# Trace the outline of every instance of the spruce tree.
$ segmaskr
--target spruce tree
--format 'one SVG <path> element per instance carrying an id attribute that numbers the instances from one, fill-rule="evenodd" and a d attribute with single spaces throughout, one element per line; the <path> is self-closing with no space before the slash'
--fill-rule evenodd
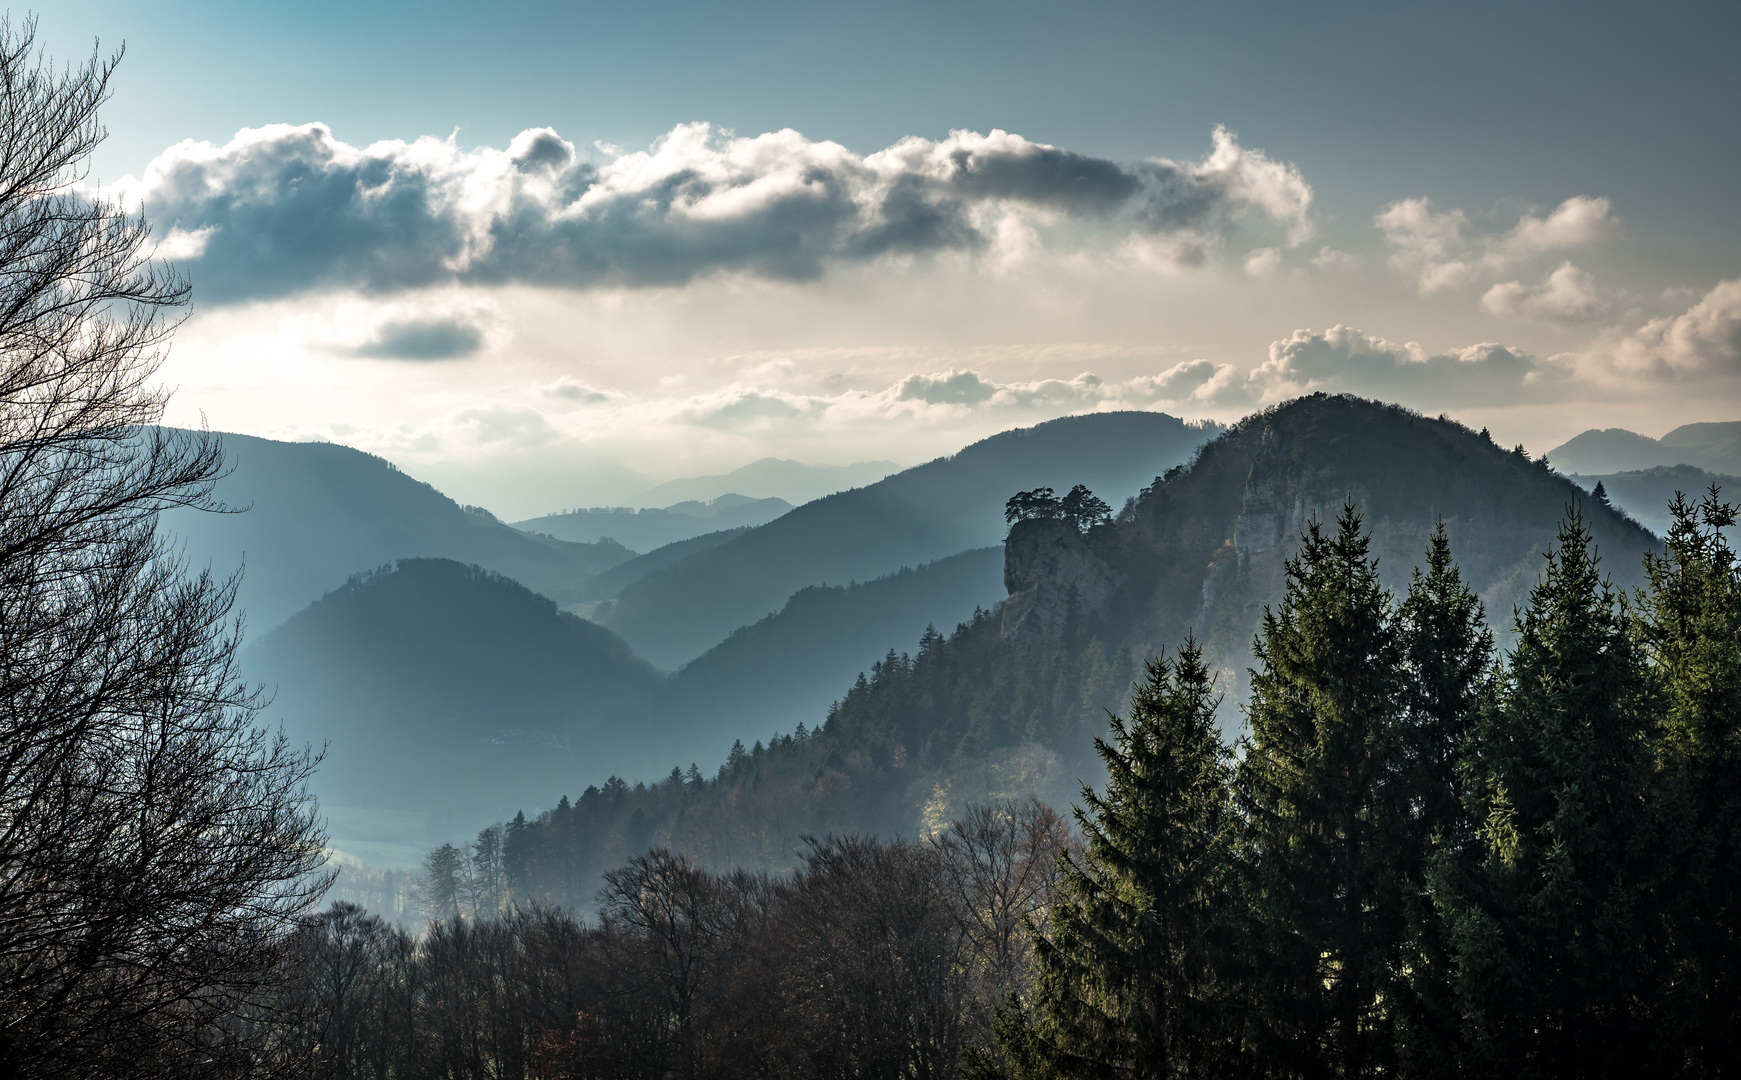
<path id="1" fill-rule="evenodd" d="M 1682 1048 L 1704 1076 L 1741 1074 L 1741 565 L 1723 533 L 1737 522 L 1737 510 L 1714 487 L 1695 507 L 1678 494 L 1670 507 L 1672 521 L 1663 555 L 1645 558 L 1649 586 L 1635 628 L 1664 695 L 1653 834 L 1662 870 L 1659 888 L 1664 926 L 1656 927 L 1656 940 L 1670 944 L 1656 1033 Z"/>
<path id="2" fill-rule="evenodd" d="M 1469 590 L 1452 558 L 1446 531 L 1441 521 L 1429 541 L 1424 571 L 1417 566 L 1398 614 L 1400 645 L 1404 669 L 1400 737 L 1403 820 L 1399 851 L 1407 929 L 1402 963 L 1408 977 L 1398 989 L 1396 1019 L 1399 1056 L 1406 1073 L 1431 1076 L 1450 1067 L 1456 1052 L 1458 1020 L 1454 996 L 1450 993 L 1452 956 L 1429 892 L 1428 867 L 1436 852 L 1446 859 L 1467 860 L 1477 844 L 1472 820 L 1466 812 L 1462 760 L 1476 713 L 1490 696 L 1495 647 L 1480 599 Z"/>
<path id="3" fill-rule="evenodd" d="M 1643 891 L 1648 843 L 1641 806 L 1647 783 L 1650 710 L 1642 665 L 1627 631 L 1619 596 L 1600 575 L 1588 528 L 1574 507 L 1560 526 L 1558 544 L 1516 625 L 1517 637 L 1494 709 L 1481 711 L 1471 741 L 1470 809 L 1480 828 L 1478 860 L 1466 869 L 1446 855 L 1434 862 L 1434 890 L 1455 955 L 1455 990 L 1470 1043 L 1464 1065 L 1479 1073 L 1521 1076 L 1630 1076 L 1643 1074 L 1648 1032 L 1641 1030 L 1634 997 L 1645 984 L 1643 911 L 1653 902 Z"/>
<path id="4" fill-rule="evenodd" d="M 1087 844 L 1080 862 L 1066 860 L 1059 890 L 1049 913 L 1049 933 L 1035 939 L 1035 981 L 1031 1010 L 1004 1013 L 998 1035 L 1017 1075 L 1025 1077 L 1159 1077 L 1226 1074 L 1232 1071 L 1231 995 L 1224 979 L 1231 896 L 1227 850 L 1229 751 L 1220 739 L 1214 717 L 1219 701 L 1197 643 L 1187 640 L 1173 660 L 1151 659 L 1132 697 L 1128 722 L 1111 713 L 1111 739 L 1094 743 L 1109 772 L 1104 797 L 1084 787 L 1085 808 L 1076 811 Z"/>
<path id="5" fill-rule="evenodd" d="M 1286 590 L 1279 609 L 1267 611 L 1253 650 L 1260 668 L 1253 672 L 1249 711 L 1251 732 L 1236 782 L 1245 832 L 1241 851 L 1255 890 L 1257 928 L 1253 944 L 1259 966 L 1254 983 L 1257 1051 L 1282 1075 L 1362 1077 L 1383 1072 L 1393 1056 L 1388 1011 L 1403 922 L 1399 792 L 1400 649 L 1388 595 L 1380 583 L 1359 516 L 1351 502 L 1342 509 L 1333 538 L 1315 521 L 1308 526 L 1300 553 L 1286 564 Z"/>

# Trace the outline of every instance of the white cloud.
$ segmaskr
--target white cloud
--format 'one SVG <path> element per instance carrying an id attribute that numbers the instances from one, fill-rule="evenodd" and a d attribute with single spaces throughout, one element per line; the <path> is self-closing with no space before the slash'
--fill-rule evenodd
<path id="1" fill-rule="evenodd" d="M 1591 350 L 1590 359 L 1599 367 L 1612 367 L 1627 375 L 1672 379 L 1702 376 L 1730 377 L 1741 374 L 1741 279 L 1722 280 L 1684 312 L 1678 315 L 1654 319 L 1624 337 Z"/>
<path id="2" fill-rule="evenodd" d="M 1619 223 L 1608 199 L 1573 195 L 1544 217 L 1524 213 L 1509 230 L 1481 233 L 1461 209 L 1437 210 L 1428 198 L 1408 198 L 1392 204 L 1376 216 L 1375 223 L 1395 250 L 1391 260 L 1392 268 L 1416 278 L 1421 295 L 1465 288 L 1480 281 L 1488 281 L 1540 256 L 1592 246 L 1618 233 Z"/>
<path id="3" fill-rule="evenodd" d="M 1235 223 L 1250 221 L 1295 245 L 1312 235 L 1312 189 L 1297 169 L 1244 146 L 1225 128 L 1214 129 L 1210 152 L 1196 162 L 1153 158 L 1126 164 L 1090 157 L 1003 132 L 954 132 L 943 140 L 908 138 L 868 156 L 787 130 L 738 139 L 704 124 L 680 124 L 648 149 L 588 160 L 548 127 L 523 131 L 504 149 L 462 150 L 453 138 L 383 141 L 363 148 L 343 143 L 323 124 L 245 129 L 223 146 L 189 140 L 165 150 L 145 171 L 106 190 L 143 209 L 165 234 L 162 251 L 185 262 L 205 303 L 287 296 L 310 290 L 355 288 L 378 294 L 452 283 L 529 283 L 580 288 L 678 284 L 721 271 L 802 282 L 835 265 L 949 251 L 987 257 L 1002 266 L 1050 245 L 1113 248 L 1130 241 L 1172 250 L 1174 265 L 1202 264 Z"/>
<path id="4" fill-rule="evenodd" d="M 1273 246 L 1252 250 L 1244 260 L 1244 269 L 1249 276 L 1261 278 L 1272 276 L 1281 268 L 1282 252 Z"/>
<path id="5" fill-rule="evenodd" d="M 1430 353 L 1416 342 L 1398 344 L 1340 324 L 1326 331 L 1300 330 L 1270 345 L 1268 360 L 1250 373 L 1246 387 L 1253 398 L 1272 401 L 1319 390 L 1349 391 L 1373 397 L 1439 407 L 1485 404 L 1522 397 L 1537 399 L 1555 392 L 1568 373 L 1560 366 L 1544 364 L 1519 350 L 1494 343 L 1481 343 L 1448 353 Z"/>
<path id="6" fill-rule="evenodd" d="M 1555 322 L 1588 322 L 1602 318 L 1609 313 L 1610 305 L 1601 296 L 1591 275 L 1567 261 L 1552 270 L 1540 286 L 1527 286 L 1516 280 L 1492 285 L 1481 298 L 1481 307 L 1490 313 L 1503 316 L 1537 318 Z"/>

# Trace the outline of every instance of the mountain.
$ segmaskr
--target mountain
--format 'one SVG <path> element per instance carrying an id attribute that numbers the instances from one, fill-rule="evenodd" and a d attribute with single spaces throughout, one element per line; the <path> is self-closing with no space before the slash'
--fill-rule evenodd
<path id="1" fill-rule="evenodd" d="M 586 579 L 577 589 L 578 600 L 586 601 L 609 600 L 617 596 L 624 587 L 659 569 L 673 565 L 695 554 L 723 544 L 749 531 L 749 526 L 707 533 L 696 537 L 670 543 L 628 560 Z"/>
<path id="2" fill-rule="evenodd" d="M 1564 473 L 1594 476 L 1684 464 L 1724 474 L 1741 473 L 1741 421 L 1682 425 L 1657 440 L 1620 428 L 1588 430 L 1547 453 L 1551 463 Z"/>
<path id="3" fill-rule="evenodd" d="M 1592 532 L 1606 572 L 1624 589 L 1642 582 L 1641 556 L 1658 545 L 1647 530 L 1547 467 L 1453 422 L 1351 397 L 1312 395 L 1246 418 L 1202 448 L 1189 465 L 1168 470 L 1110 521 L 1083 532 L 1060 520 L 1022 520 L 1009 529 L 1004 546 L 1005 601 L 944 636 L 927 633 L 910 653 L 888 656 L 844 691 L 819 730 L 798 731 L 731 752 L 713 775 L 674 775 L 653 784 L 584 790 L 573 802 L 537 815 L 527 841 L 533 895 L 581 904 L 597 889 L 597 874 L 650 844 L 671 845 L 710 865 L 776 870 L 794 865 L 806 834 L 881 831 L 912 835 L 957 813 L 965 801 L 1036 793 L 1060 806 L 1098 776 L 1091 740 L 1107 733 L 1105 709 L 1123 709 L 1142 659 L 1196 636 L 1227 695 L 1223 721 L 1236 735 L 1252 639 L 1267 607 L 1281 599 L 1285 561 L 1298 549 L 1300 531 L 1313 519 L 1331 522 L 1348 498 L 1357 503 L 1386 585 L 1404 588 L 1437 522 L 1444 521 L 1460 568 L 1504 640 L 1512 608 L 1536 582 L 1565 512 L 1578 506 Z"/>
<path id="4" fill-rule="evenodd" d="M 873 483 L 900 470 L 900 466 L 888 461 L 871 461 L 842 466 L 810 466 L 794 461 L 769 457 L 758 460 L 726 474 L 677 479 L 644 491 L 636 500 L 640 506 L 659 506 L 686 500 L 711 500 L 729 492 L 756 498 L 779 497 L 796 505 L 840 491 Z"/>
<path id="5" fill-rule="evenodd" d="M 1690 501 L 1696 501 L 1715 483 L 1722 489 L 1726 499 L 1734 500 L 1741 495 L 1741 478 L 1712 472 L 1685 464 L 1601 475 L 1575 475 L 1570 478 L 1587 490 L 1593 490 L 1599 482 L 1612 504 L 1661 537 L 1666 536 L 1671 520 L 1667 507 L 1678 491 Z"/>
<path id="6" fill-rule="evenodd" d="M 334 847 L 383 838 L 383 822 L 413 818 L 409 840 L 437 843 L 475 820 L 495 820 L 525 801 L 554 799 L 574 777 L 586 771 L 591 740 L 615 740 L 614 725 L 628 707 L 652 696 L 660 677 L 611 632 L 558 610 L 554 602 L 499 574 L 445 559 L 407 559 L 349 580 L 244 650 L 244 673 L 277 692 L 265 718 L 283 722 L 290 737 L 328 748 L 314 785 L 324 810 L 334 817 Z"/>
<path id="7" fill-rule="evenodd" d="M 215 488 L 218 499 L 245 512 L 223 515 L 180 509 L 163 515 L 161 526 L 181 541 L 192 563 L 227 573 L 246 563 L 238 601 L 255 633 L 270 629 L 359 572 L 402 558 L 439 557 L 482 565 L 559 600 L 578 599 L 577 589 L 588 577 L 632 558 L 634 553 L 615 543 L 579 544 L 525 534 L 494 519 L 485 511 L 463 508 L 427 484 L 408 477 L 384 459 L 332 443 L 290 443 L 226 433 L 223 440 L 232 468 Z"/>
<path id="8" fill-rule="evenodd" d="M 689 662 L 737 628 L 762 619 L 804 586 L 868 580 L 911 566 L 997 543 L 1003 535 L 1003 504 L 1015 491 L 1049 485 L 1061 491 L 1082 482 L 1116 504 L 1161 472 L 1182 461 L 1217 428 L 1194 425 L 1157 412 L 1116 412 L 1066 418 L 993 436 L 960 451 L 864 487 L 818 499 L 729 542 L 652 573 L 623 589 L 615 604 L 596 615 L 650 661 L 669 670 Z"/>
<path id="9" fill-rule="evenodd" d="M 740 629 L 671 676 L 659 709 L 673 724 L 667 739 L 686 748 L 681 763 L 721 759 L 735 738 L 747 739 L 818 723 L 853 680 L 888 652 L 914 643 L 930 625 L 947 629 L 971 619 L 976 609 L 993 607 L 1004 593 L 1002 550 L 989 546 L 866 582 L 845 586 L 809 586 L 792 595 L 781 610 Z M 651 748 L 650 767 L 677 763 L 663 747 Z"/>
<path id="10" fill-rule="evenodd" d="M 696 501 L 682 502 L 660 509 L 602 508 L 569 511 L 511 523 L 517 529 L 571 542 L 594 543 L 608 538 L 638 552 L 648 552 L 672 543 L 715 532 L 765 524 L 792 510 L 792 504 L 780 498 L 753 499 L 737 494 L 725 494 L 707 502 Z"/>

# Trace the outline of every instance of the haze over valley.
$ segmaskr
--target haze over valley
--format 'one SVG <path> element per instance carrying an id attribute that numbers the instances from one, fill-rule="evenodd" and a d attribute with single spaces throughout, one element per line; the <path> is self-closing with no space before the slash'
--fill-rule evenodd
<path id="1" fill-rule="evenodd" d="M 1741 1074 L 1741 145 L 1741 7 L 1717 5 L 1019 4 L 368 4 L 92 0 L 0 19 L 0 1080 L 1020 1080 L 1724 1077 Z"/>

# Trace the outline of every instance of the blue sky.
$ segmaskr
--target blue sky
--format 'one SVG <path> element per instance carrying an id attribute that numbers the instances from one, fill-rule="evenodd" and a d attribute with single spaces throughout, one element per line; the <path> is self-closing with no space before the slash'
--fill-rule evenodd
<path id="1" fill-rule="evenodd" d="M 771 453 L 828 463 L 874 457 L 913 462 L 997 429 L 1075 410 L 1137 406 L 1226 419 L 1301 388 L 1353 389 L 1460 416 L 1541 450 L 1584 427 L 1620 424 L 1655 435 L 1685 419 L 1735 419 L 1741 264 L 1738 8 L 1728 5 L 553 4 L 93 2 L 42 12 L 40 40 L 60 58 L 127 43 L 94 176 L 146 208 L 200 297 L 168 371 L 182 412 L 260 435 L 337 438 L 383 454 L 461 497 L 512 513 L 624 497 L 645 480 L 728 467 Z M 708 175 L 702 201 L 645 209 L 678 175 Z M 767 202 L 769 186 L 806 176 L 838 197 Z"/>

